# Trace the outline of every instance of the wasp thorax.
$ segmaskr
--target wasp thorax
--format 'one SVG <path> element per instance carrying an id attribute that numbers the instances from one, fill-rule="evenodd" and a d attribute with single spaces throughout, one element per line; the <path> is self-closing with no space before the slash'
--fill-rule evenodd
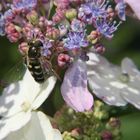
<path id="1" fill-rule="evenodd" d="M 40 48 L 36 48 L 35 46 L 31 47 L 30 46 L 28 53 L 28 55 L 31 59 L 31 57 L 35 58 L 33 57 L 38 57 L 36 58 L 40 57 Z"/>

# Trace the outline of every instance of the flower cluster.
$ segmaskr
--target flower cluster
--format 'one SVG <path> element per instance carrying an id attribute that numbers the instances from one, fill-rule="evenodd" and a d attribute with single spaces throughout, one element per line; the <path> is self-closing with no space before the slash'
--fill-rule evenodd
<path id="1" fill-rule="evenodd" d="M 36 0 L 14 0 L 12 1 L 4 1 L 1 5 L 2 8 L 0 20 L 2 21 L 0 27 L 0 31 L 1 35 L 6 35 L 9 40 L 14 43 L 17 42 L 19 45 L 19 49 L 20 53 L 24 56 L 27 66 L 31 72 L 34 77 L 34 75 L 28 65 L 28 60 L 37 60 L 40 64 L 45 74 L 47 73 L 47 77 L 53 75 L 60 79 L 61 71 L 66 68 L 70 67 L 69 68 L 65 75 L 64 80 L 62 84 L 61 91 L 64 98 L 67 103 L 76 110 L 79 111 L 89 110 L 93 104 L 93 97 L 89 92 L 87 88 L 86 64 L 81 64 L 88 60 L 87 51 L 92 47 L 95 51 L 101 53 L 105 51 L 104 47 L 99 41 L 104 37 L 110 39 L 114 36 L 114 32 L 117 30 L 119 23 L 116 22 L 117 14 L 122 21 L 125 20 L 125 3 L 122 1 L 116 2 L 116 9 L 113 9 L 110 2 L 106 0 L 57 0 L 53 1 Z M 40 46 L 38 58 L 27 58 L 31 56 L 34 57 L 34 55 L 30 55 L 31 51 L 31 44 L 34 45 L 36 41 L 40 41 L 41 46 Z M 72 100 L 76 95 L 77 93 L 77 102 L 80 102 L 75 104 Z M 85 95 L 85 100 L 81 98 Z M 81 95 L 78 93 L 81 92 Z M 71 90 L 71 86 L 73 89 Z"/>
<path id="2" fill-rule="evenodd" d="M 114 34 L 120 24 L 126 20 L 125 11 L 126 3 L 131 4 L 129 0 L 44 0 L 1 0 L 0 7 L 0 36 L 6 36 L 12 44 L 17 42 L 19 51 L 23 57 L 24 63 L 27 68 L 25 75 L 22 80 L 12 84 L 4 89 L 0 99 L 0 140 L 8 139 L 7 140 L 21 139 L 25 136 L 25 139 L 50 140 L 62 140 L 60 132 L 52 127 L 48 118 L 44 113 L 37 110 L 47 98 L 54 88 L 58 78 L 62 83 L 60 90 L 64 100 L 72 109 L 67 108 L 57 114 L 56 120 L 60 123 L 60 129 L 63 133 L 64 140 L 71 139 L 75 140 L 80 139 L 87 139 L 94 138 L 106 140 L 116 139 L 120 139 L 120 123 L 118 119 L 114 118 L 109 119 L 108 112 L 104 109 L 104 104 L 98 101 L 94 101 L 93 96 L 90 91 L 109 105 L 122 106 L 130 103 L 140 110 L 140 104 L 139 100 L 140 92 L 139 88 L 140 78 L 140 73 L 130 59 L 126 58 L 123 60 L 121 68 L 117 66 L 112 65 L 105 59 L 96 53 L 102 53 L 106 50 L 104 46 L 101 42 L 104 37 L 110 41 L 114 36 Z M 61 118 L 64 120 L 72 121 L 69 125 L 58 120 Z M 132 1 L 132 9 L 136 7 Z M 59 118 L 57 118 L 62 113 L 64 116 Z M 94 105 L 94 110 L 92 111 L 93 103 Z M 66 118 L 64 113 L 67 112 Z M 72 118 L 67 118 L 68 116 Z"/>
<path id="3" fill-rule="evenodd" d="M 110 110 L 107 105 L 106 105 L 100 101 L 96 100 L 95 103 L 94 109 L 89 112 L 76 112 L 70 108 L 69 108 L 65 106 L 60 110 L 56 112 L 56 113 L 54 117 L 56 121 L 57 119 L 57 124 L 59 128 L 63 134 L 63 139 L 66 140 L 86 140 L 97 139 L 108 140 L 119 139 L 123 138 L 121 136 L 120 129 L 121 123 L 119 119 L 115 117 L 111 117 L 110 113 L 109 115 L 109 110 Z M 72 123 L 66 123 L 70 121 Z"/>

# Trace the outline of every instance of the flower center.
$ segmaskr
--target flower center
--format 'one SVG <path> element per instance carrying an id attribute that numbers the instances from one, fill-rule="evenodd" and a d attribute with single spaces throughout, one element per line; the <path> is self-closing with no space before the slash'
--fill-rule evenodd
<path id="1" fill-rule="evenodd" d="M 26 112 L 31 108 L 31 104 L 27 101 L 26 101 L 22 103 L 21 106 L 22 110 L 25 112 Z"/>
<path id="2" fill-rule="evenodd" d="M 120 81 L 124 83 L 128 83 L 130 81 L 130 77 L 129 77 L 128 73 L 122 73 L 120 77 L 119 76 Z"/>

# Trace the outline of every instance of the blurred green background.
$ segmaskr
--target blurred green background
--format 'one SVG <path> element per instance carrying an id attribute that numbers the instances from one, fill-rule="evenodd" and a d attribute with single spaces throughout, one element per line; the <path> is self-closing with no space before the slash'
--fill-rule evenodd
<path id="1" fill-rule="evenodd" d="M 111 41 L 105 39 L 104 38 L 103 43 L 106 47 L 106 51 L 104 55 L 113 63 L 118 64 L 120 64 L 121 60 L 125 57 L 129 57 L 134 61 L 136 65 L 140 68 L 140 21 L 127 17 L 127 21 L 120 26 L 114 37 Z M 18 51 L 18 44 L 11 44 L 6 38 L 2 37 L 0 39 L 0 79 L 2 80 L 9 79 L 13 79 L 14 75 L 17 77 L 18 73 L 20 76 L 20 69 L 19 71 L 20 65 L 18 64 L 22 64 L 22 58 Z M 140 111 L 138 110 L 132 110 L 127 112 L 129 113 L 125 113 L 121 115 L 122 125 L 123 139 L 121 140 L 140 140 Z M 48 111 L 51 107 L 49 106 L 53 106 L 54 109 L 58 109 L 58 102 L 60 105 L 60 100 L 62 104 L 61 96 L 56 93 L 60 93 L 58 88 L 59 86 L 54 90 L 54 93 L 50 98 L 47 103 Z M 3 80 L 2 82 L 1 80 L 1 86 L 2 84 Z M 51 97 L 53 97 L 53 101 L 52 98 Z"/>

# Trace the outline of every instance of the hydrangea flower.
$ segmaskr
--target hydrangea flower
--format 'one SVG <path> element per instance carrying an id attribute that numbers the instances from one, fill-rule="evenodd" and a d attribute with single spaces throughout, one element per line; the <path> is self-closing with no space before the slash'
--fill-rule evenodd
<path id="1" fill-rule="evenodd" d="M 97 19 L 95 18 L 101 17 L 105 18 L 107 17 L 107 13 L 106 9 L 108 8 L 108 2 L 105 1 L 107 0 L 98 1 L 100 0 L 93 0 L 91 1 L 91 0 L 86 3 L 81 5 L 81 7 L 79 9 L 78 18 L 83 20 L 83 21 L 88 23 L 91 24 Z"/>
<path id="2" fill-rule="evenodd" d="M 87 76 L 86 63 L 81 60 L 78 60 L 72 64 L 70 68 L 66 71 L 65 76 L 63 82 L 61 86 L 61 92 L 63 97 L 67 104 L 71 107 L 76 111 L 81 112 L 88 110 L 90 110 L 93 105 L 93 97 L 89 91 L 88 92 L 87 83 Z"/>
<path id="3" fill-rule="evenodd" d="M 13 9 L 18 11 L 25 10 L 31 10 L 36 6 L 37 2 L 37 0 L 13 0 L 12 10 Z"/>
<path id="4" fill-rule="evenodd" d="M 119 25 L 120 25 L 121 21 L 120 23 L 116 25 L 116 21 L 115 20 L 112 24 L 112 22 L 108 22 L 105 18 L 99 18 L 95 21 L 95 25 L 96 27 L 98 32 L 99 32 L 109 39 L 110 39 L 114 36 L 113 33 L 117 30 Z"/>
<path id="5" fill-rule="evenodd" d="M 23 78 L 23 80 L 16 83 L 12 83 L 11 85 L 4 89 L 2 96 L 0 98 L 0 114 L 2 118 L 0 121 L 0 130 L 1 128 L 0 135 L 0 139 L 2 139 L 8 135 L 10 133 L 16 131 L 26 125 L 30 120 L 32 115 L 32 111 L 37 109 L 46 99 L 49 95 L 53 89 L 56 82 L 56 78 L 53 76 L 47 79 L 43 84 L 39 84 L 35 82 L 29 71 L 27 70 Z"/>
<path id="6" fill-rule="evenodd" d="M 126 6 L 124 0 L 115 0 L 117 4 L 116 7 L 116 9 L 118 13 L 119 18 L 124 21 L 126 20 L 125 10 Z"/>
<path id="7" fill-rule="evenodd" d="M 88 46 L 88 42 L 85 38 L 85 33 L 81 32 L 71 32 L 73 31 L 69 32 L 67 38 L 63 40 L 64 42 L 64 47 L 70 50 L 73 49 L 84 47 L 87 47 Z"/>
<path id="8" fill-rule="evenodd" d="M 49 120 L 44 113 L 43 113 L 39 111 L 37 112 L 32 112 L 31 118 L 29 122 L 22 128 L 19 130 L 15 132 L 13 132 L 9 135 L 3 140 L 23 140 L 23 138 L 29 140 L 62 140 L 62 137 L 60 133 L 57 129 L 53 129 Z M 22 117 L 21 120 L 22 122 Z"/>
<path id="9" fill-rule="evenodd" d="M 139 88 L 140 80 L 140 73 L 136 68 L 136 67 L 132 61 L 131 60 L 127 58 L 123 59 L 121 67 L 115 66 L 111 64 L 104 58 L 91 52 L 88 55 L 90 59 L 87 63 L 88 69 L 88 73 L 87 71 L 88 76 L 88 80 L 89 86 L 93 93 L 98 97 L 108 104 L 111 105 L 119 106 L 123 106 L 127 104 L 128 102 L 135 106 L 136 108 L 140 109 L 140 86 Z"/>
<path id="10" fill-rule="evenodd" d="M 79 20 L 75 19 L 71 22 L 71 27 L 72 31 L 77 32 L 83 32 L 85 27 L 85 24 Z"/>

